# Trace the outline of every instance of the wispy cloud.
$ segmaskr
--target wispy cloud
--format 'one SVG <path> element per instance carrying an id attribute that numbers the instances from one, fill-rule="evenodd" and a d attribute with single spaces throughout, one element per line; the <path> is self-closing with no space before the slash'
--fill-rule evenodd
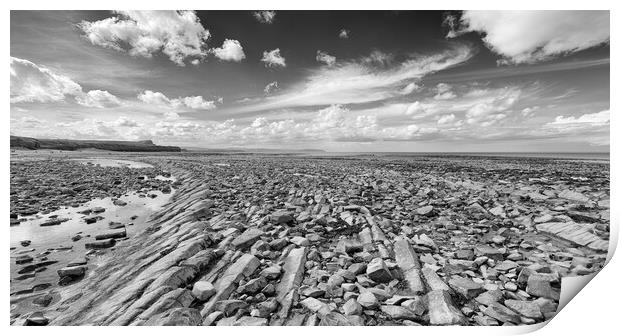
<path id="1" fill-rule="evenodd" d="M 312 70 L 306 78 L 281 94 L 267 98 L 260 103 L 238 109 L 238 111 L 261 110 L 297 106 L 306 106 L 340 104 L 363 103 L 381 100 L 398 95 L 404 82 L 410 83 L 432 73 L 450 68 L 463 63 L 470 59 L 474 51 L 466 45 L 458 45 L 437 54 L 413 56 L 402 62 L 385 67 L 386 57 L 364 57 L 356 61 L 346 61 L 327 68 L 323 67 Z M 382 66 L 378 66 L 377 62 L 381 62 Z"/>
<path id="2" fill-rule="evenodd" d="M 609 42 L 610 36 L 610 11 L 575 11 L 555 10 L 536 11 L 465 11 L 460 20 L 460 28 L 455 30 L 456 22 L 448 22 L 453 29 L 449 32 L 448 37 L 455 37 L 463 33 L 475 31 L 485 34 L 483 40 L 491 50 L 504 57 L 504 62 L 515 63 L 532 63 L 545 60 L 560 55 L 576 52 Z"/>

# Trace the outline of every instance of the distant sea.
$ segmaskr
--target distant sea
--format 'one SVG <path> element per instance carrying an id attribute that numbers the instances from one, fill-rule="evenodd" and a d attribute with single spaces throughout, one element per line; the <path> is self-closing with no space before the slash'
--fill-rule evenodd
<path id="1" fill-rule="evenodd" d="M 554 152 L 348 152 L 344 153 L 330 152 L 323 153 L 313 153 L 308 155 L 331 156 L 380 156 L 403 157 L 489 157 L 522 158 L 541 158 L 567 160 L 580 160 L 603 161 L 610 161 L 610 152 L 586 152 L 580 153 Z"/>

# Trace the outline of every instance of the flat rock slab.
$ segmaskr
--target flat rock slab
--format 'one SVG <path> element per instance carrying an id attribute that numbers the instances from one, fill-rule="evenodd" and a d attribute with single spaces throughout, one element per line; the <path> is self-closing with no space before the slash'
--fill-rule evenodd
<path id="1" fill-rule="evenodd" d="M 417 254 L 407 240 L 403 239 L 399 239 L 394 244 L 393 248 L 396 261 L 403 274 L 407 284 L 408 292 L 416 294 L 425 292 L 425 287 L 421 277 L 420 262 Z"/>
<path id="2" fill-rule="evenodd" d="M 542 224 L 536 225 L 536 229 L 540 232 L 548 233 L 569 241 L 581 246 L 585 246 L 600 251 L 608 251 L 609 242 L 600 238 L 592 233 L 587 227 L 573 222 L 548 222 Z"/>
<path id="3" fill-rule="evenodd" d="M 455 307 L 448 292 L 441 290 L 434 290 L 427 294 L 430 325 L 460 325 L 465 323 L 466 319 L 459 309 Z"/>
<path id="4" fill-rule="evenodd" d="M 216 303 L 219 301 L 227 299 L 234 290 L 241 279 L 245 276 L 251 275 L 260 266 L 260 261 L 254 256 L 250 254 L 244 254 L 233 263 L 215 283 L 216 294 L 206 303 L 201 313 L 204 318 L 214 311 Z"/>
<path id="5" fill-rule="evenodd" d="M 263 231 L 256 228 L 250 228 L 245 231 L 231 242 L 231 245 L 238 249 L 243 249 L 249 247 L 259 240 L 264 233 Z"/>
<path id="6" fill-rule="evenodd" d="M 126 231 L 123 227 L 123 229 L 110 230 L 100 234 L 97 234 L 95 237 L 96 240 L 103 240 L 113 238 L 124 238 L 128 235 L 126 235 Z"/>
<path id="7" fill-rule="evenodd" d="M 307 247 L 300 247 L 290 251 L 284 262 L 282 279 L 277 285 L 276 289 L 278 301 L 280 302 L 281 306 L 280 312 L 278 314 L 280 318 L 286 318 L 293 303 L 297 299 L 299 287 L 303 278 L 304 272 L 304 267 L 306 260 Z"/>
<path id="8" fill-rule="evenodd" d="M 94 242 L 86 243 L 85 246 L 86 249 L 100 249 L 109 248 L 114 246 L 116 242 L 114 238 L 110 238 L 110 239 L 99 240 Z"/>

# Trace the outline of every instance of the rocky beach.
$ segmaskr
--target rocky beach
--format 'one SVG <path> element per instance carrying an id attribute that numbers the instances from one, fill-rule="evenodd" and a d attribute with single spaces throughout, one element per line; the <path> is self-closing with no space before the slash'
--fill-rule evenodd
<path id="1" fill-rule="evenodd" d="M 609 161 L 513 157 L 357 155 L 182 153 L 93 153 L 17 150 L 11 154 L 11 325 L 292 325 L 296 326 L 333 325 L 511 325 L 534 324 L 551 319 L 556 312 L 563 278 L 595 273 L 604 265 L 609 241 Z"/>

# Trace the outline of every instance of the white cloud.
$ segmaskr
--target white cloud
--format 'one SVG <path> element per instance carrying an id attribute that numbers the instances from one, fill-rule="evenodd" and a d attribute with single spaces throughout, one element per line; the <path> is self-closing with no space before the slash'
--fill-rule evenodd
<path id="1" fill-rule="evenodd" d="M 11 57 L 10 60 L 10 103 L 28 103 L 37 102 L 44 103 L 65 101 L 66 96 L 72 96 L 78 104 L 88 107 L 102 108 L 119 106 L 121 103 L 118 98 L 107 91 L 99 90 L 94 90 L 84 93 L 81 86 L 68 77 L 63 75 L 58 74 L 44 67 L 35 64 L 27 60 Z"/>
<path id="2" fill-rule="evenodd" d="M 539 106 L 534 106 L 532 107 L 527 107 L 523 109 L 522 109 L 521 113 L 523 117 L 527 117 L 534 113 L 535 111 L 539 109 Z"/>
<path id="3" fill-rule="evenodd" d="M 329 66 L 331 66 L 335 64 L 336 62 L 336 57 L 332 56 L 327 53 L 320 50 L 317 50 L 316 60 L 320 62 L 322 62 Z"/>
<path id="4" fill-rule="evenodd" d="M 89 107 L 104 108 L 109 107 L 113 107 L 121 105 L 121 103 L 117 97 L 111 94 L 107 91 L 97 90 L 92 90 L 85 94 L 75 97 L 77 103 L 84 106 Z"/>
<path id="5" fill-rule="evenodd" d="M 138 127 L 139 125 L 136 121 L 128 118 L 124 116 L 120 116 L 116 121 L 114 121 L 113 125 L 119 127 Z"/>
<path id="6" fill-rule="evenodd" d="M 448 84 L 444 83 L 438 83 L 436 87 L 436 94 L 433 99 L 442 100 L 447 100 L 455 98 L 456 96 L 452 90 L 452 86 Z"/>
<path id="7" fill-rule="evenodd" d="M 68 77 L 61 75 L 55 73 L 45 67 L 41 67 L 27 60 L 11 57 L 10 60 L 10 103 L 37 102 L 51 102 L 64 101 L 66 95 L 79 95 L 83 92 L 81 86 Z"/>
<path id="8" fill-rule="evenodd" d="M 266 85 L 264 89 L 264 93 L 266 94 L 270 94 L 274 91 L 278 89 L 278 84 L 277 80 Z"/>
<path id="9" fill-rule="evenodd" d="M 286 65 L 285 58 L 281 56 L 279 48 L 269 51 L 264 51 L 263 54 L 261 61 L 265 63 L 265 66 L 270 67 L 286 67 Z"/>
<path id="10" fill-rule="evenodd" d="M 382 100 L 399 95 L 398 90 L 404 84 L 419 80 L 429 74 L 456 66 L 466 61 L 472 57 L 473 53 L 471 49 L 463 45 L 459 45 L 439 53 L 428 55 L 418 55 L 401 62 L 385 66 L 367 62 L 369 57 L 365 57 L 357 61 L 339 62 L 331 67 L 320 67 L 309 72 L 306 79 L 284 91 L 280 94 L 268 97 L 259 103 L 240 108 L 238 112 L 262 110 L 294 106 L 326 105 L 337 104 L 362 103 Z M 370 58 L 378 59 L 374 55 Z"/>
<path id="11" fill-rule="evenodd" d="M 460 22 L 461 27 L 459 31 L 451 30 L 447 37 L 454 37 L 465 32 L 477 31 L 485 34 L 483 40 L 491 50 L 504 57 L 506 62 L 517 63 L 532 63 L 545 60 L 557 56 L 587 49 L 604 43 L 608 43 L 610 38 L 610 16 L 609 11 L 598 11 L 586 10 L 576 11 L 554 10 L 534 11 L 465 11 L 462 16 Z"/>
<path id="12" fill-rule="evenodd" d="M 554 121 L 546 125 L 553 126 L 574 126 L 582 124 L 605 124 L 609 123 L 610 119 L 610 110 L 605 110 L 597 113 L 585 114 L 580 116 L 576 118 L 572 116 L 567 117 L 561 116 L 557 116 Z"/>
<path id="13" fill-rule="evenodd" d="M 264 11 L 257 11 L 253 12 L 253 17 L 254 15 L 255 19 L 262 23 L 264 23 L 271 24 L 274 20 L 277 12 L 273 11 L 266 10 Z"/>
<path id="14" fill-rule="evenodd" d="M 349 35 L 350 31 L 345 29 L 341 29 L 338 36 L 340 37 L 338 38 L 344 39 L 348 39 L 349 37 Z"/>
<path id="15" fill-rule="evenodd" d="M 421 89 L 421 88 L 416 82 L 412 82 L 407 85 L 401 90 L 398 92 L 403 95 L 408 95 L 412 93 Z"/>
<path id="16" fill-rule="evenodd" d="M 214 101 L 207 101 L 201 96 L 194 96 L 182 97 L 171 99 L 162 93 L 160 92 L 154 92 L 150 90 L 146 90 L 138 95 L 137 98 L 141 101 L 147 104 L 170 108 L 181 109 L 186 108 L 198 110 L 209 110 L 217 108 Z"/>
<path id="17" fill-rule="evenodd" d="M 225 61 L 230 61 L 239 62 L 246 57 L 244 53 L 243 49 L 239 41 L 235 40 L 226 39 L 220 48 L 215 48 L 210 51 L 218 58 Z"/>
<path id="18" fill-rule="evenodd" d="M 444 115 L 439 118 L 437 122 L 437 124 L 444 124 L 453 122 L 455 119 L 456 118 L 454 114 L 450 114 L 448 115 Z"/>
<path id="19" fill-rule="evenodd" d="M 186 58 L 195 58 L 199 59 L 205 56 L 206 42 L 210 36 L 209 31 L 204 28 L 195 12 L 191 11 L 158 11 L 118 11 L 119 15 L 94 22 L 83 21 L 77 25 L 84 33 L 86 37 L 92 44 L 120 51 L 125 51 L 134 56 L 150 57 L 160 51 L 169 57 L 169 59 L 178 65 L 183 65 Z"/>

